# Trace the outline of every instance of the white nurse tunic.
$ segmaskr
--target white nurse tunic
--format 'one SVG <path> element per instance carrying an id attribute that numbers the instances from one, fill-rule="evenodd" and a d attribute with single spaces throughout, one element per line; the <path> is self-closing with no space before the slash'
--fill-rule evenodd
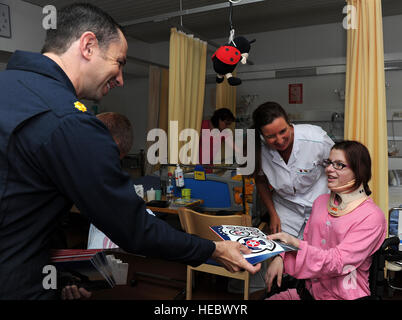
<path id="1" fill-rule="evenodd" d="M 304 227 L 310 215 L 313 202 L 320 195 L 328 192 L 326 175 L 321 162 L 329 157 L 330 150 L 334 143 L 324 130 L 320 127 L 306 124 L 294 125 L 294 140 L 292 152 L 287 164 L 280 155 L 277 150 L 270 148 L 262 141 L 262 172 L 259 174 L 265 174 L 270 184 L 273 188 L 273 201 L 277 212 L 281 221 L 281 230 L 302 239 Z"/>

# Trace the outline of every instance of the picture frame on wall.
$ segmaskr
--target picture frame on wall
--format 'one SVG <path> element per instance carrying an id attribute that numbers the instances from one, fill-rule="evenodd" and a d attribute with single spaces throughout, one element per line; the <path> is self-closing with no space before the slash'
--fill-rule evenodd
<path id="1" fill-rule="evenodd" d="M 0 37 L 11 38 L 11 30 L 10 13 L 10 9 L 8 5 L 0 3 Z"/>
<path id="2" fill-rule="evenodd" d="M 289 104 L 302 104 L 303 102 L 303 84 L 299 83 L 297 84 L 289 84 Z"/>

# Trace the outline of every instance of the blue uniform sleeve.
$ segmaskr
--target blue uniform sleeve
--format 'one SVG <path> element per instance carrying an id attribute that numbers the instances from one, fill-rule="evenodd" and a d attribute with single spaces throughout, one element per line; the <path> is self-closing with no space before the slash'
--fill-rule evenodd
<path id="1" fill-rule="evenodd" d="M 47 140 L 40 147 L 36 153 L 37 161 L 62 194 L 74 202 L 81 212 L 88 217 L 93 224 L 102 231 L 115 243 L 125 251 L 155 257 L 184 262 L 194 266 L 205 262 L 211 255 L 215 249 L 215 244 L 211 241 L 200 238 L 175 229 L 163 221 L 146 213 L 146 206 L 144 201 L 136 195 L 132 181 L 127 173 L 123 172 L 120 165 L 118 148 L 107 130 L 100 121 L 94 117 L 84 114 L 65 116 Z"/>

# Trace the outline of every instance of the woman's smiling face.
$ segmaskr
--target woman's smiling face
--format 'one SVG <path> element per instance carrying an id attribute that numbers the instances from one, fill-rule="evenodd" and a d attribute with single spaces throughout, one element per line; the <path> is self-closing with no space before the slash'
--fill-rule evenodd
<path id="1" fill-rule="evenodd" d="M 292 126 L 287 123 L 283 117 L 278 117 L 273 122 L 261 127 L 261 132 L 264 139 L 270 148 L 280 151 L 286 150 L 293 141 L 293 133 L 294 131 Z"/>

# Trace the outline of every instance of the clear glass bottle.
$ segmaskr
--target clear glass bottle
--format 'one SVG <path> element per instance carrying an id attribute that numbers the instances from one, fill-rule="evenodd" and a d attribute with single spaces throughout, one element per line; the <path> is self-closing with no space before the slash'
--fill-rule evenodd
<path id="1" fill-rule="evenodd" d="M 166 200 L 168 201 L 172 201 L 174 197 L 173 188 L 173 177 L 171 172 L 169 172 L 168 175 L 168 179 L 166 189 Z"/>

